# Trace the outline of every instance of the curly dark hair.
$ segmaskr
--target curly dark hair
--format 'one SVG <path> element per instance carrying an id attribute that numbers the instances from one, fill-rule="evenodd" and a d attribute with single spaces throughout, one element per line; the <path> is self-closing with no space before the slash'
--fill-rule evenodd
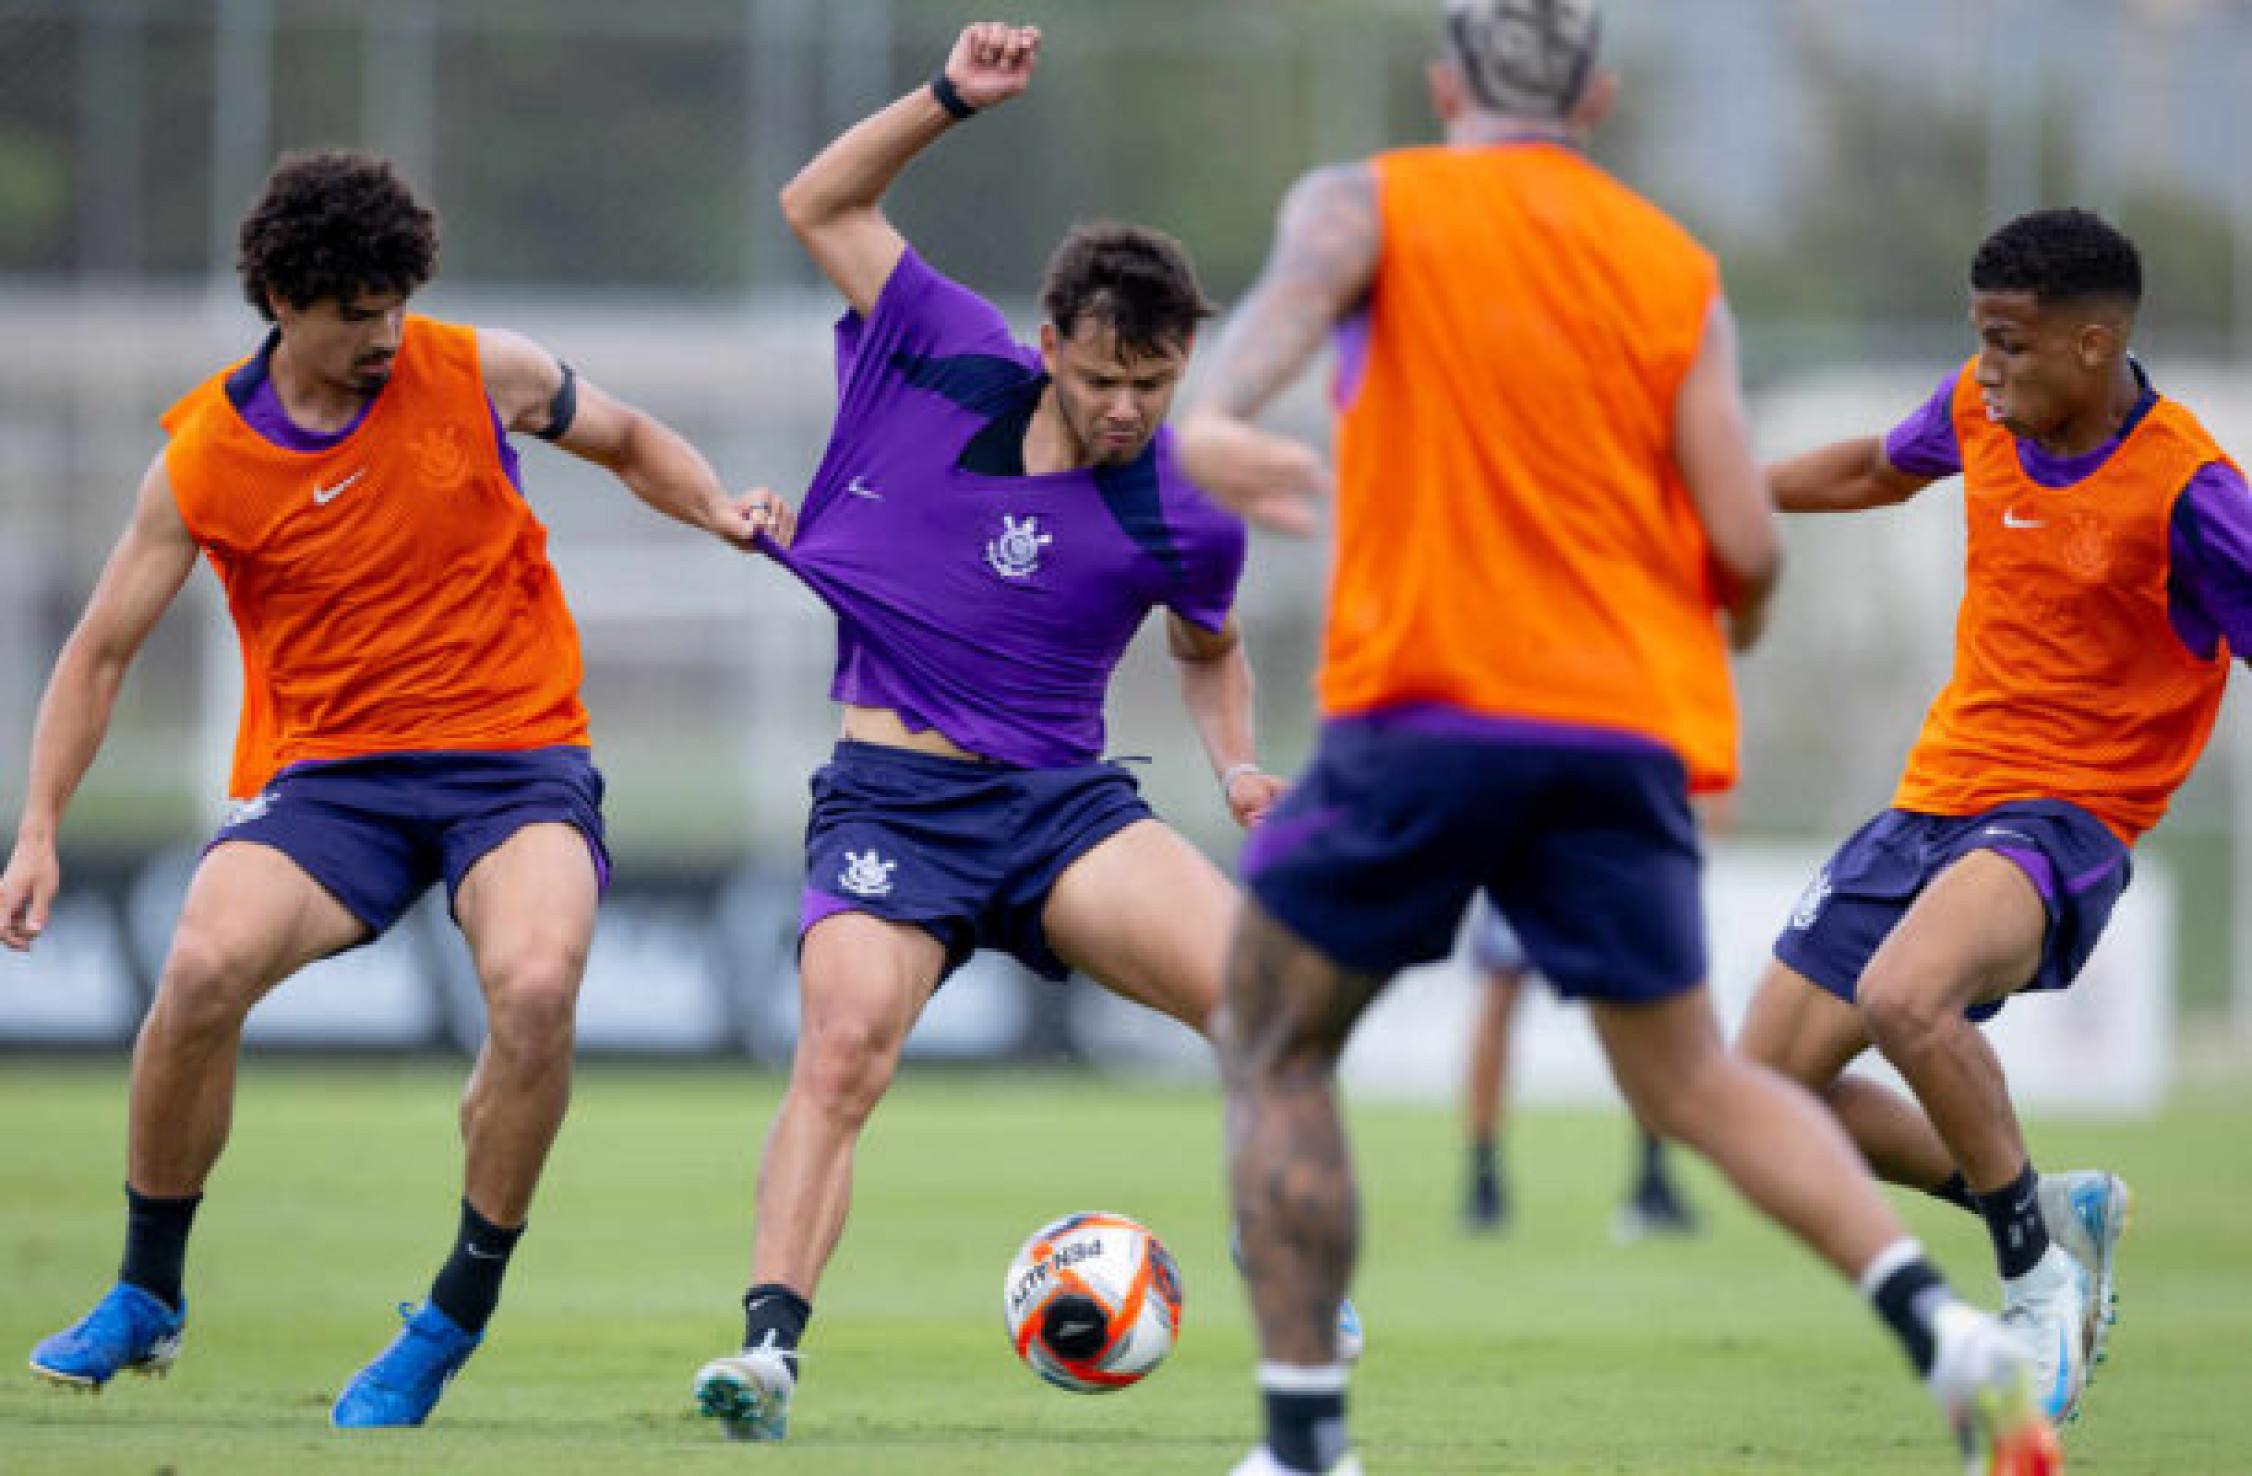
<path id="1" fill-rule="evenodd" d="M 411 293 L 432 277 L 438 253 L 437 215 L 419 203 L 388 160 L 358 151 L 284 154 L 269 175 L 260 196 L 239 227 L 237 265 L 246 299 L 267 321 L 274 319 L 268 293 L 300 309 L 329 298 L 345 302 L 367 291 Z"/>
<path id="2" fill-rule="evenodd" d="M 2016 217 L 1987 237 L 1977 250 L 1971 269 L 1971 287 L 1978 292 L 2029 292 L 2041 307 L 2106 298 L 2132 308 L 2141 301 L 2142 267 L 2136 247 L 2126 236 L 2093 212 L 2072 207 L 2037 211 Z"/>
<path id="3" fill-rule="evenodd" d="M 1047 266 L 1040 299 L 1046 315 L 1061 336 L 1069 339 L 1083 318 L 1096 317 L 1112 328 L 1121 346 L 1138 355 L 1178 349 L 1189 341 L 1199 323 L 1217 311 L 1204 295 L 1187 252 L 1178 240 L 1161 232 L 1110 220 L 1076 225 L 1055 250 Z"/>

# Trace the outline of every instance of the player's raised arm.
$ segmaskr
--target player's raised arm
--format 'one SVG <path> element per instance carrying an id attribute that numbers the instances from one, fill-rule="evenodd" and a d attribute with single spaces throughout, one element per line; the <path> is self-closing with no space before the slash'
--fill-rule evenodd
<path id="1" fill-rule="evenodd" d="M 482 371 L 495 411 L 507 431 L 535 434 L 611 472 L 653 509 L 745 549 L 759 532 L 787 545 L 794 527 L 794 514 L 787 501 L 764 487 L 732 499 L 705 458 L 676 432 L 652 416 L 607 394 L 532 340 L 505 330 L 479 329 L 478 340 Z"/>
<path id="2" fill-rule="evenodd" d="M 1782 548 L 1751 447 L 1741 387 L 1735 323 L 1724 297 L 1716 296 L 1709 309 L 1704 336 L 1675 398 L 1675 455 L 1721 575 L 1731 641 L 1741 651 L 1755 643 L 1764 625 L 1767 602 L 1781 573 Z"/>
<path id="3" fill-rule="evenodd" d="M 1306 532 L 1313 526 L 1312 504 L 1328 491 L 1329 475 L 1317 453 L 1300 442 L 1259 429 L 1252 423 L 1271 401 L 1302 374 L 1334 325 L 1360 305 L 1374 277 L 1382 245 L 1373 173 L 1365 163 L 1318 168 L 1300 179 L 1282 204 L 1270 257 L 1254 287 L 1224 328 L 1178 435 L 1183 467 L 1212 494 L 1256 522 L 1282 531 Z"/>
<path id="4" fill-rule="evenodd" d="M 148 635 L 192 571 L 197 550 L 180 515 L 161 453 L 144 475 L 131 522 L 117 542 L 84 613 L 58 657 L 39 710 L 33 732 L 29 780 L 13 853 L 0 880 L 0 944 L 19 951 L 27 948 L 45 927 L 60 878 L 54 843 L 65 808 L 100 748 L 123 676 Z"/>
<path id="5" fill-rule="evenodd" d="M 933 79 L 847 130 L 805 165 L 781 192 L 779 204 L 790 227 L 814 261 L 858 313 L 868 314 L 904 251 L 906 242 L 881 212 L 880 201 L 907 163 L 955 123 L 1016 96 L 1031 82 L 1041 37 L 1038 28 L 982 21 L 965 28 Z"/>
<path id="6" fill-rule="evenodd" d="M 1871 436 L 1841 441 L 1770 465 L 1765 471 L 1768 492 L 1774 506 L 1786 512 L 1845 512 L 1898 504 L 1913 497 L 1934 479 L 1903 472 L 1891 463 L 1882 437 Z"/>

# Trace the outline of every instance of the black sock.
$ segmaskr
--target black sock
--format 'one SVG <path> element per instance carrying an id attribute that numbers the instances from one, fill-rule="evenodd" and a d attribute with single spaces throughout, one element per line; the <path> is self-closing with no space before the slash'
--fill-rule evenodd
<path id="1" fill-rule="evenodd" d="M 1262 1364 L 1260 1375 L 1266 1415 L 1266 1445 L 1275 1458 L 1294 1473 L 1325 1473 L 1345 1455 L 1347 1446 L 1344 1394 L 1345 1370 L 1277 1370 Z M 1313 1387 L 1301 1387 L 1303 1380 L 1292 1375 L 1312 1375 Z M 1318 1387 L 1333 1382 L 1335 1387 Z"/>
<path id="2" fill-rule="evenodd" d="M 182 1285 L 186 1244 L 202 1194 L 168 1198 L 142 1195 L 127 1184 L 128 1221 L 125 1251 L 119 1275 L 121 1281 L 141 1288 L 177 1312 L 183 1304 Z"/>
<path id="3" fill-rule="evenodd" d="M 2049 1237 L 2039 1208 L 2037 1175 L 2029 1161 L 2014 1180 L 1997 1191 L 1975 1195 L 1978 1208 L 1988 1225 L 2000 1273 L 2005 1279 L 2020 1276 L 2031 1270 L 2049 1249 Z"/>
<path id="4" fill-rule="evenodd" d="M 786 1286 L 772 1282 L 753 1285 L 744 1295 L 745 1331 L 743 1347 L 747 1350 L 771 1345 L 781 1351 L 794 1378 L 799 1372 L 798 1348 L 811 1314 L 810 1302 Z"/>
<path id="5" fill-rule="evenodd" d="M 1879 1267 L 1889 1259 L 1896 1263 L 1879 1273 L 1877 1283 L 1872 1287 L 1864 1276 L 1863 1291 L 1900 1342 L 1920 1377 L 1929 1377 L 1936 1353 L 1932 1318 L 1938 1308 L 1952 1299 L 1947 1285 L 1913 1242 L 1903 1242 L 1901 1254 L 1880 1256 Z"/>
<path id="6" fill-rule="evenodd" d="M 1974 1213 L 1979 1213 L 1979 1206 L 1963 1175 L 1958 1170 L 1946 1182 L 1925 1191 L 1931 1196 Z"/>
<path id="7" fill-rule="evenodd" d="M 1662 1184 L 1666 1176 L 1663 1141 L 1645 1128 L 1638 1128 L 1640 1139 L 1640 1183 L 1645 1187 Z"/>
<path id="8" fill-rule="evenodd" d="M 461 1205 L 461 1220 L 452 1252 L 431 1286 L 429 1301 L 465 1332 L 475 1334 L 483 1331 L 497 1304 L 506 1267 L 525 1227 L 501 1228 L 484 1219 L 465 1198 Z"/>

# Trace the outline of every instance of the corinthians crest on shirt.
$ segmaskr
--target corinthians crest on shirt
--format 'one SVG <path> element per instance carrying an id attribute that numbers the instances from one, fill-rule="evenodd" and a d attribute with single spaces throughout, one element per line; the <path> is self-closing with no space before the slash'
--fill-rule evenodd
<path id="1" fill-rule="evenodd" d="M 1001 530 L 985 543 L 984 556 L 987 566 L 1004 579 L 1014 582 L 1026 580 L 1041 568 L 1043 550 L 1054 542 L 1054 536 L 1041 528 L 1038 514 L 1029 514 L 1021 519 L 1004 513 Z"/>

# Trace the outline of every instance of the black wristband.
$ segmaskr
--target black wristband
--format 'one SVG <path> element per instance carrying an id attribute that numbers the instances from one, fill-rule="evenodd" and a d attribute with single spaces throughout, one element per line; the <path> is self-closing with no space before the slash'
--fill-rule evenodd
<path id="1" fill-rule="evenodd" d="M 956 121 L 964 121 L 974 116 L 978 109 L 965 101 L 942 67 L 932 75 L 929 86 L 938 104 Z"/>

